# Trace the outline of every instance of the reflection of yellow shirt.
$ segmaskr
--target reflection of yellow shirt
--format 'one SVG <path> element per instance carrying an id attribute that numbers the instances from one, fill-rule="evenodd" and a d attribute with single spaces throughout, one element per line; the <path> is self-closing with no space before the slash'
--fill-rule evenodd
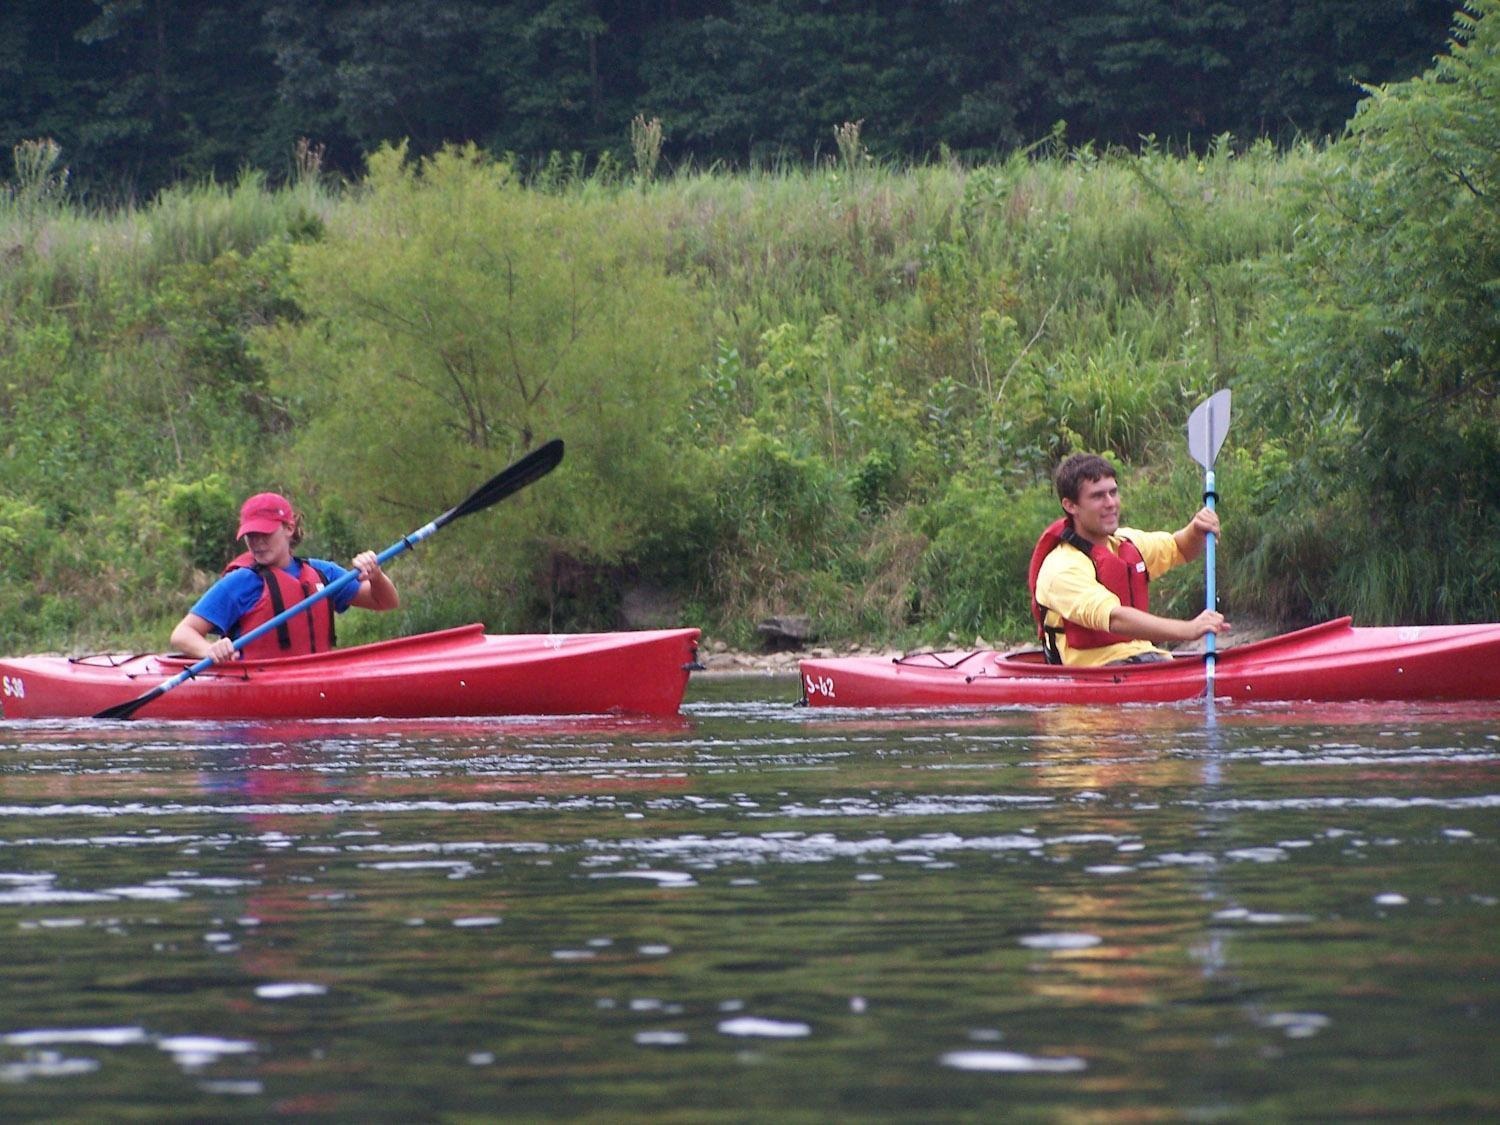
<path id="1" fill-rule="evenodd" d="M 1045 625 L 1061 628 L 1064 618 L 1087 628 L 1108 631 L 1110 614 L 1121 604 L 1119 597 L 1099 583 L 1092 560 L 1082 552 L 1063 544 L 1046 555 L 1038 573 L 1036 594 L 1038 603 L 1047 608 Z M 1117 554 L 1121 537 L 1133 541 L 1144 559 L 1149 577 L 1153 580 L 1185 561 L 1171 532 L 1145 532 L 1121 527 L 1109 540 L 1109 548 Z M 1132 640 L 1090 649 L 1069 650 L 1065 635 L 1059 633 L 1055 639 L 1064 664 L 1081 667 L 1102 665 L 1144 653 L 1165 651 L 1144 640 Z"/>

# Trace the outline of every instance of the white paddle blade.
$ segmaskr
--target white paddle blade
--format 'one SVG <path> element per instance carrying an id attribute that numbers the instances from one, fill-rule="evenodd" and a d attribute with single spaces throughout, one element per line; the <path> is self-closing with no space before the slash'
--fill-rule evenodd
<path id="1" fill-rule="evenodd" d="M 1188 421 L 1188 443 L 1191 457 L 1206 469 L 1211 468 L 1225 439 L 1229 425 L 1231 392 L 1225 389 L 1216 393 L 1199 405 L 1192 413 Z"/>

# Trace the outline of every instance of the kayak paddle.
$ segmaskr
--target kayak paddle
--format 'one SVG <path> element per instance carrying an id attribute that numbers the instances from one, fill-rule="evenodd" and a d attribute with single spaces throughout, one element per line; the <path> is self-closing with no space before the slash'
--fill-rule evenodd
<path id="1" fill-rule="evenodd" d="M 1213 465 L 1227 433 L 1230 419 L 1230 391 L 1226 389 L 1216 393 L 1193 410 L 1188 421 L 1188 443 L 1190 454 L 1204 469 L 1204 505 L 1214 511 L 1217 498 Z M 1216 606 L 1215 535 L 1209 532 L 1206 536 L 1205 558 L 1206 580 L 1206 608 L 1212 611 Z M 1210 632 L 1205 637 L 1206 677 L 1207 698 L 1211 701 L 1214 697 L 1214 684 L 1216 653 L 1216 635 Z"/>
<path id="2" fill-rule="evenodd" d="M 560 439 L 554 439 L 528 454 L 489 480 L 459 504 L 385 549 L 376 558 L 381 565 L 430 536 L 447 524 L 457 519 L 486 509 L 544 476 L 557 466 L 563 458 L 564 444 Z M 234 640 L 233 647 L 236 652 L 255 639 L 359 579 L 359 571 L 351 570 L 312 595 Z M 135 699 L 109 708 L 93 716 L 97 719 L 130 719 L 142 707 L 213 665 L 212 658 L 205 658 Z"/>

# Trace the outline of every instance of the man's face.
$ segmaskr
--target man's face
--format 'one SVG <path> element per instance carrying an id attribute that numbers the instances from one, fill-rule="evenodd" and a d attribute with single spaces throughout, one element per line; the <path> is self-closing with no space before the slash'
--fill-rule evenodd
<path id="1" fill-rule="evenodd" d="M 1063 508 L 1072 519 L 1075 530 L 1085 538 L 1096 542 L 1116 533 L 1119 526 L 1119 513 L 1120 501 L 1117 480 L 1112 477 L 1105 477 L 1095 481 L 1082 483 L 1077 501 L 1061 500 Z"/>

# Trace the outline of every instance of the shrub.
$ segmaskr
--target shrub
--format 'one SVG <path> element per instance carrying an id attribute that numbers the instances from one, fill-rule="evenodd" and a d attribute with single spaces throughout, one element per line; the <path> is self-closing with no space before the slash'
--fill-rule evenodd
<path id="1" fill-rule="evenodd" d="M 400 148 L 372 155 L 362 204 L 332 219 L 323 240 L 293 248 L 292 267 L 305 320 L 280 322 L 261 333 L 257 350 L 294 415 L 307 421 L 294 446 L 298 469 L 320 505 L 337 496 L 352 520 L 371 527 L 438 513 L 521 453 L 554 436 L 566 439 L 569 453 L 560 470 L 489 518 L 448 534 L 439 551 L 463 558 L 454 568 L 497 575 L 495 617 L 522 603 L 554 558 L 570 557 L 586 567 L 615 565 L 649 538 L 662 497 L 676 487 L 679 472 L 665 421 L 682 413 L 703 344 L 698 305 L 688 284 L 665 273 L 659 232 L 637 193 L 623 191 L 607 196 L 531 191 L 472 149 L 450 150 L 412 164 Z"/>
<path id="2" fill-rule="evenodd" d="M 964 641 L 979 635 L 1021 637 L 1031 632 L 1030 599 L 1026 582 L 1028 561 L 1040 532 L 1059 515 L 1055 493 L 1043 482 L 1011 493 L 988 481 L 956 478 L 926 516 L 924 529 L 930 540 L 920 571 L 922 615 L 939 630 Z"/>

